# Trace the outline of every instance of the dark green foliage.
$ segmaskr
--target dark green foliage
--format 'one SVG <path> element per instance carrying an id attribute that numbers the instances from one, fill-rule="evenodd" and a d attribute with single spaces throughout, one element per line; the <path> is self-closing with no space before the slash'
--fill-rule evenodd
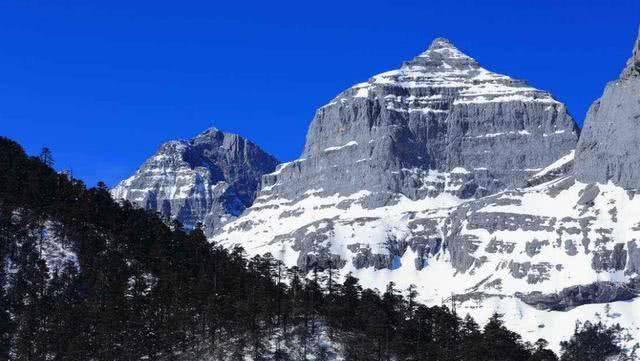
<path id="1" fill-rule="evenodd" d="M 0 286 L 0 361 L 8 358 L 9 353 L 11 345 L 11 339 L 14 332 L 14 326 L 13 322 L 10 317 L 9 313 L 9 309 L 8 300 L 4 293 L 4 289 Z"/>
<path id="2" fill-rule="evenodd" d="M 332 360 L 334 351 L 324 343 L 328 339 L 341 345 L 348 360 L 407 360 L 458 361 L 471 360 L 552 361 L 557 359 L 542 341 L 531 349 L 522 343 L 518 335 L 506 329 L 497 314 L 482 330 L 469 316 L 463 319 L 446 307 L 427 307 L 416 302 L 415 286 L 406 290 L 406 296 L 391 283 L 381 295 L 377 290 L 363 289 L 356 278 L 348 275 L 342 284 L 336 282 L 333 268 L 304 275 L 297 268 L 287 269 L 269 254 L 247 259 L 242 248 L 224 249 L 207 241 L 200 226 L 187 233 L 177 221 L 168 226 L 155 214 L 113 201 L 103 182 L 88 190 L 81 182 L 52 170 L 53 158 L 47 149 L 38 157 L 28 157 L 17 143 L 0 137 L 0 313 L 0 360 L 182 360 L 191 359 L 242 360 L 248 355 L 254 360 L 305 360 L 312 356 L 319 360 Z M 582 355 L 585 340 L 607 343 L 610 330 L 584 327 L 564 346 L 568 354 Z M 44 257 L 48 240 L 54 239 L 77 256 L 77 263 L 71 260 L 50 269 Z"/>
<path id="3" fill-rule="evenodd" d="M 548 343 L 545 339 L 539 339 L 535 344 L 532 356 L 530 357 L 529 361 L 558 361 L 558 357 L 551 350 L 547 349 Z"/>
<path id="4" fill-rule="evenodd" d="M 526 350 L 522 348 L 521 336 L 509 330 L 505 327 L 500 314 L 494 314 L 484 328 L 483 337 L 483 343 L 484 347 L 483 354 L 486 360 L 502 360 L 506 361 L 513 360 L 526 360 L 528 357 Z"/>
<path id="5" fill-rule="evenodd" d="M 581 360 L 600 361 L 606 361 L 610 356 L 620 355 L 622 351 L 620 345 L 620 341 L 622 330 L 620 326 L 614 326 L 608 327 L 600 322 L 592 323 L 587 321 L 582 325 L 576 325 L 576 331 L 570 340 L 561 343 L 562 353 L 561 361 L 577 361 Z"/>

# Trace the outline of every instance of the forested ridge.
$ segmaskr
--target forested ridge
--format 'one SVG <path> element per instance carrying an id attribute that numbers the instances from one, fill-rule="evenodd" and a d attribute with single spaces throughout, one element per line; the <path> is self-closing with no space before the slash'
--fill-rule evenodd
<path id="1" fill-rule="evenodd" d="M 558 359 L 543 339 L 534 344 L 523 343 L 519 335 L 507 329 L 497 313 L 484 327 L 445 306 L 428 307 L 419 303 L 415 289 L 399 290 L 392 284 L 382 291 L 363 289 L 353 276 L 337 282 L 331 270 L 316 270 L 307 275 L 296 268 L 288 269 L 269 254 L 248 259 L 240 247 L 229 250 L 208 242 L 200 228 L 187 232 L 178 223 L 160 219 L 156 214 L 113 200 L 104 184 L 89 189 L 80 181 L 54 170 L 51 154 L 46 150 L 40 157 L 29 157 L 18 144 L 6 138 L 0 138 L 0 341 L 0 360 L 330 360 L 340 356 L 347 360 L 538 361 Z M 619 328 L 587 323 L 578 327 L 572 339 L 563 344 L 562 360 L 604 360 L 620 353 Z"/>

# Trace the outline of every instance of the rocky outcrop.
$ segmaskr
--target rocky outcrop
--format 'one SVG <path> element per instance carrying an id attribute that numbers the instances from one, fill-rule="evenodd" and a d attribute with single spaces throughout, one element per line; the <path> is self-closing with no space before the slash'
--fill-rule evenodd
<path id="1" fill-rule="evenodd" d="M 159 212 L 164 217 L 169 220 L 176 219 L 189 229 L 194 227 L 197 223 L 203 223 L 206 234 L 211 234 L 222 224 L 240 215 L 255 199 L 261 176 L 274 170 L 277 163 L 276 159 L 263 151 L 255 144 L 237 135 L 222 132 L 212 127 L 190 140 L 170 141 L 160 146 L 159 150 L 142 165 L 133 176 L 123 181 L 111 190 L 115 199 L 125 199 L 141 207 Z"/>
<path id="2" fill-rule="evenodd" d="M 640 181 L 640 131 L 640 35 L 634 47 L 633 53 L 619 79 L 608 84 L 605 89 L 603 96 L 592 105 L 587 115 L 582 133 L 576 152 L 576 171 L 579 180 L 589 183 L 594 182 L 605 183 L 609 181 L 626 189 L 640 189 Z"/>
<path id="3" fill-rule="evenodd" d="M 572 150 L 566 155 L 556 161 L 535 174 L 527 180 L 527 187 L 531 187 L 546 183 L 556 179 L 562 178 L 573 174 L 574 166 L 575 150 Z"/>
<path id="4" fill-rule="evenodd" d="M 638 296 L 637 281 L 627 283 L 617 282 L 596 282 L 586 285 L 578 285 L 566 288 L 557 293 L 544 294 L 541 292 L 532 292 L 527 294 L 519 293 L 515 293 L 517 297 L 527 304 L 531 305 L 539 309 L 559 311 L 565 311 L 582 305 L 596 303 L 607 303 L 619 301 L 628 301 Z"/>
<path id="5" fill-rule="evenodd" d="M 355 85 L 318 110 L 309 128 L 303 153 L 298 160 L 280 165 L 275 172 L 264 177 L 261 194 L 296 200 L 309 190 L 319 190 L 326 195 L 355 193 L 362 190 L 370 191 L 368 206 L 375 207 L 387 204 L 399 194 L 415 200 L 448 193 L 464 199 L 487 195 L 507 188 L 525 185 L 528 178 L 575 148 L 579 130 L 563 104 L 555 100 L 549 93 L 530 87 L 523 82 L 483 69 L 475 60 L 461 52 L 445 39 L 436 39 L 426 51 L 395 70 L 376 75 L 367 82 Z"/>
<path id="6" fill-rule="evenodd" d="M 489 309 L 505 314 L 530 337 L 547 337 L 544 326 L 566 326 L 551 322 L 548 310 L 565 311 L 587 304 L 591 306 L 564 313 L 570 335 L 577 318 L 595 318 L 611 301 L 612 318 L 627 313 L 630 306 L 622 301 L 638 302 L 635 279 L 640 275 L 640 202 L 634 182 L 640 182 L 635 153 L 640 136 L 633 114 L 639 105 L 637 82 L 638 47 L 620 79 L 610 85 L 588 120 L 576 151 L 577 129 L 563 106 L 548 94 L 523 83 L 482 69 L 477 62 L 443 39 L 437 39 L 427 51 L 393 71 L 380 74 L 349 89 L 318 110 L 308 132 L 304 152 L 298 160 L 280 165 L 274 173 L 264 175 L 258 199 L 239 219 L 226 225 L 212 239 L 227 247 L 240 243 L 250 255 L 269 252 L 288 264 L 308 270 L 333 268 L 342 275 L 352 273 L 367 287 L 382 289 L 392 280 L 401 289 L 415 283 L 428 304 L 437 305 L 448 299 L 465 312 L 481 316 Z M 632 316 L 623 320 L 638 329 Z"/>
<path id="7" fill-rule="evenodd" d="M 627 79 L 640 76 L 640 31 L 637 39 L 631 57 L 626 64 L 625 68 L 622 73 L 621 76 L 622 79 Z"/>

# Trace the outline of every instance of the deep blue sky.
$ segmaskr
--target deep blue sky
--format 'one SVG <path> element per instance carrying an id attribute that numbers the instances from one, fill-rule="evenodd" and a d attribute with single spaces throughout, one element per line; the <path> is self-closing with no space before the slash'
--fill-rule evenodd
<path id="1" fill-rule="evenodd" d="M 599 1 L 466 1 L 462 0 L 398 1 L 203 1 L 53 1 L 6 0 L 0 1 L 0 134 L 18 140 L 32 154 L 44 146 L 52 148 L 58 169 L 71 169 L 75 176 L 93 185 L 100 179 L 111 185 L 132 173 L 165 140 L 190 137 L 210 126 L 244 135 L 284 161 L 297 157 L 303 145 L 306 130 L 316 108 L 347 87 L 380 72 L 393 69 L 425 49 L 434 37 L 445 36 L 488 69 L 528 80 L 532 85 L 548 90 L 567 104 L 571 113 L 581 123 L 590 103 L 600 95 L 606 82 L 617 77 L 631 51 L 640 21 L 640 0 Z"/>

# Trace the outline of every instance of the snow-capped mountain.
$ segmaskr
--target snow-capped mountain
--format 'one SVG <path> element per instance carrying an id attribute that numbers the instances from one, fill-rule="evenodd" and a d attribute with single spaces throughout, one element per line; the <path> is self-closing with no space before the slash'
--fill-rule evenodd
<path id="1" fill-rule="evenodd" d="M 203 224 L 206 233 L 210 234 L 220 225 L 240 215 L 244 209 L 252 204 L 259 186 L 261 176 L 274 170 L 278 161 L 251 142 L 237 135 L 222 132 L 212 127 L 190 140 L 170 141 L 161 145 L 157 152 L 151 157 L 129 178 L 121 182 L 111 190 L 115 199 L 126 199 L 139 206 L 160 212 L 163 217 L 179 220 L 187 229 L 192 228 L 199 222 Z"/>
<path id="2" fill-rule="evenodd" d="M 640 333 L 640 320 L 631 315 L 640 310 L 636 287 L 640 256 L 636 239 L 640 239 L 640 202 L 633 194 L 640 180 L 635 153 L 640 137 L 637 120 L 639 113 L 638 46 L 619 80 L 609 85 L 602 99 L 592 107 L 576 152 L 579 131 L 561 103 L 542 91 L 484 69 L 445 40 L 437 38 L 426 52 L 394 71 L 380 74 L 347 90 L 318 111 L 308 133 L 306 147 L 300 159 L 280 165 L 276 171 L 263 177 L 263 186 L 256 201 L 240 218 L 224 226 L 213 239 L 227 245 L 242 244 L 250 254 L 270 252 L 290 265 L 339 269 L 342 274 L 353 273 L 368 287 L 383 288 L 390 280 L 402 287 L 416 284 L 425 303 L 454 302 L 459 310 L 485 321 L 495 310 L 505 314 L 509 326 L 531 341 L 543 336 L 557 348 L 560 340 L 572 333 L 575 321 L 599 318 L 609 322 L 619 322 L 637 337 Z"/>
<path id="3" fill-rule="evenodd" d="M 262 253 L 267 251 L 285 253 L 289 263 L 307 269 L 318 266 L 326 268 L 330 262 L 337 267 L 389 269 L 397 267 L 398 257 L 404 257 L 408 248 L 416 253 L 410 267 L 425 268 L 425 259 L 446 251 L 451 209 L 470 200 L 526 184 L 552 172 L 543 169 L 573 151 L 578 138 L 578 129 L 564 106 L 547 93 L 505 76 L 489 72 L 446 40 L 438 38 L 426 51 L 396 70 L 374 76 L 368 82 L 355 85 L 318 110 L 309 130 L 304 151 L 300 159 L 279 165 L 275 172 L 265 175 L 259 196 L 243 217 L 223 227 L 215 239 L 224 243 L 241 243 L 251 252 Z M 468 260 L 453 259 L 453 269 L 464 272 L 469 267 Z"/>
<path id="4" fill-rule="evenodd" d="M 640 199 L 635 194 L 640 185 L 638 146 L 640 142 L 640 42 L 635 49 L 620 78 L 608 85 L 602 98 L 591 107 L 582 135 L 563 104 L 546 92 L 509 77 L 488 71 L 444 39 L 436 39 L 426 51 L 397 69 L 379 74 L 346 90 L 317 111 L 308 132 L 303 153 L 296 160 L 278 165 L 272 172 L 264 169 L 260 190 L 252 204 L 247 201 L 239 218 L 218 219 L 210 240 L 229 247 L 240 243 L 250 255 L 270 253 L 288 265 L 310 270 L 331 268 L 343 275 L 352 273 L 367 287 L 383 289 L 390 280 L 403 289 L 415 283 L 425 304 L 453 303 L 458 310 L 484 322 L 495 311 L 505 314 L 506 325 L 530 341 L 545 337 L 557 351 L 560 341 L 572 334 L 576 320 L 599 319 L 622 324 L 636 338 L 640 337 L 640 299 L 638 295 L 640 264 Z M 172 202 L 177 178 L 154 170 L 162 167 L 153 158 L 137 173 L 165 186 L 163 202 Z M 151 208 L 162 209 L 142 196 L 149 182 L 134 186 L 136 175 L 113 191 L 116 196 L 136 200 Z M 193 188 L 193 179 L 181 187 Z"/>
<path id="5" fill-rule="evenodd" d="M 520 186 L 532 175 L 574 148 L 578 137 L 578 129 L 563 104 L 555 100 L 549 93 L 530 87 L 523 82 L 484 69 L 475 60 L 461 52 L 445 39 L 435 39 L 426 51 L 402 65 L 400 69 L 379 74 L 346 90 L 317 111 L 308 131 L 304 150 L 299 159 L 279 166 L 276 172 L 264 177 L 261 195 L 296 200 L 312 189 L 324 195 L 351 194 L 364 190 L 372 192 L 367 202 L 372 207 L 384 205 L 400 194 L 414 200 L 432 197 L 445 192 L 464 199 L 491 194 L 509 187 Z M 452 188 L 446 185 L 445 175 L 458 185 Z"/>

